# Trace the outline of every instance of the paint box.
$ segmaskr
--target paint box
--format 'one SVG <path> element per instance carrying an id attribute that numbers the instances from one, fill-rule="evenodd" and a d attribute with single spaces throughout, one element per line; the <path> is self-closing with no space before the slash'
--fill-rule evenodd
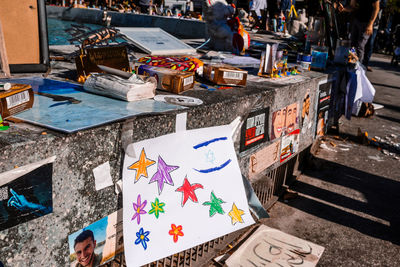
<path id="1" fill-rule="evenodd" d="M 301 64 L 302 59 L 303 55 L 303 53 L 298 53 L 297 56 L 297 64 Z"/>
<path id="2" fill-rule="evenodd" d="M 328 51 L 326 47 L 321 47 L 313 46 L 312 49 L 312 56 L 311 69 L 316 70 L 325 70 L 326 68 L 328 56 Z"/>
<path id="3" fill-rule="evenodd" d="M 177 93 L 177 94 L 182 92 L 193 88 L 195 79 L 194 78 L 194 72 L 186 72 L 174 70 L 166 68 L 157 67 L 146 65 L 141 65 L 137 67 L 136 73 L 139 75 L 151 76 L 156 78 L 157 82 L 157 89 L 165 90 L 170 92 Z"/>
<path id="4" fill-rule="evenodd" d="M 34 96 L 33 91 L 30 85 L 20 84 L 13 84 L 10 90 L 4 91 L 0 91 L 0 113 L 3 118 L 6 118 L 10 116 L 31 108 L 33 105 L 34 100 Z"/>
<path id="5" fill-rule="evenodd" d="M 214 65 L 204 65 L 203 77 L 212 82 L 218 85 L 242 86 L 246 86 L 247 76 L 247 71 L 225 64 L 218 64 Z"/>
<path id="6" fill-rule="evenodd" d="M 302 60 L 303 62 L 307 62 L 311 63 L 312 59 L 311 55 L 309 54 L 303 54 L 302 56 Z"/>

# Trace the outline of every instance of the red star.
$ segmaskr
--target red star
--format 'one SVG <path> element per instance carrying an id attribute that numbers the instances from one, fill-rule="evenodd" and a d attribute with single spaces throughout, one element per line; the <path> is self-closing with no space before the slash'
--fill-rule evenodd
<path id="1" fill-rule="evenodd" d="M 185 205 L 186 201 L 190 198 L 192 201 L 197 203 L 198 201 L 197 197 L 194 191 L 195 190 L 199 188 L 203 189 L 203 186 L 200 184 L 190 184 L 187 178 L 188 177 L 185 177 L 183 185 L 177 189 L 175 190 L 183 193 L 182 199 L 183 199 L 182 203 L 182 207 Z"/>

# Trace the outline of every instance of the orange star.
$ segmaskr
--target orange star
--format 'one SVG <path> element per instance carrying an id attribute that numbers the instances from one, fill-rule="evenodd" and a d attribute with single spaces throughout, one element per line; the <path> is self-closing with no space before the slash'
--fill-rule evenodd
<path id="1" fill-rule="evenodd" d="M 135 184 L 142 176 L 148 178 L 147 170 L 147 166 L 148 167 L 156 163 L 152 160 L 147 158 L 143 147 L 140 155 L 140 159 L 136 162 L 129 166 L 128 169 L 135 170 L 136 170 Z"/>

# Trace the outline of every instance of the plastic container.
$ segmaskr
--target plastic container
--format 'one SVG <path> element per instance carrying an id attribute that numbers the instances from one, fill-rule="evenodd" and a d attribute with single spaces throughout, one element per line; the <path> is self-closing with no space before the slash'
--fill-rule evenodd
<path id="1" fill-rule="evenodd" d="M 311 66 L 310 66 L 312 70 L 325 70 L 326 68 L 328 56 L 328 51 L 327 47 L 316 46 L 312 46 L 311 53 L 312 57 Z"/>

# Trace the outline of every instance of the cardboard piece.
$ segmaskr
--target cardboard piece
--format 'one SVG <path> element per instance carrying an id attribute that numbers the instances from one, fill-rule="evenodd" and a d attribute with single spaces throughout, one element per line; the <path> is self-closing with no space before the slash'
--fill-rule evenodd
<path id="1" fill-rule="evenodd" d="M 137 74 L 140 75 L 155 77 L 157 81 L 157 89 L 165 90 L 177 94 L 182 92 L 193 88 L 195 79 L 193 72 L 186 72 L 174 70 L 166 68 L 152 66 L 146 65 L 142 65 L 137 68 Z"/>
<path id="2" fill-rule="evenodd" d="M 204 65 L 203 76 L 208 80 L 218 85 L 225 85 L 242 86 L 246 86 L 248 72 L 244 70 L 224 64 L 216 64 L 214 65 Z"/>
<path id="3" fill-rule="evenodd" d="M 279 158 L 279 154 L 281 146 L 281 144 L 280 140 L 277 141 L 261 149 L 255 153 L 250 156 L 249 163 L 249 179 L 251 180 L 274 163 L 278 162 Z"/>
<path id="4" fill-rule="evenodd" d="M 71 267 L 74 267 L 84 265 L 84 257 L 88 257 L 90 259 L 93 254 L 94 260 L 91 266 L 95 267 L 101 265 L 114 259 L 116 256 L 124 251 L 122 216 L 122 208 L 105 217 L 68 236 L 68 241 L 70 253 L 70 259 Z M 88 245 L 88 248 L 84 251 L 86 252 L 81 254 L 80 258 L 77 254 L 83 250 L 83 245 Z M 86 235 L 91 233 L 93 233 L 94 241 L 90 240 L 92 239 Z M 86 255 L 90 253 L 90 256 Z"/>
<path id="5" fill-rule="evenodd" d="M 264 266 L 280 266 L 287 267 L 291 266 L 310 267 L 316 266 L 324 251 L 324 247 L 285 233 L 276 229 L 271 228 L 262 224 L 231 256 L 225 262 L 227 266 L 232 267 L 241 266 L 245 267 Z"/>
<path id="6" fill-rule="evenodd" d="M 138 156 L 134 158 L 125 155 L 123 170 L 124 241 L 127 266 L 140 266 L 182 251 L 237 230 L 241 229 L 254 223 L 249 210 L 242 178 L 231 137 L 232 127 L 229 125 L 206 128 L 178 132 L 134 143 Z"/>
<path id="7" fill-rule="evenodd" d="M 13 84 L 11 89 L 5 91 L 0 89 L 0 114 L 4 119 L 10 116 L 31 108 L 34 102 L 34 95 L 31 86 L 22 84 Z"/>
<path id="8" fill-rule="evenodd" d="M 181 55 L 192 54 L 196 52 L 196 50 L 163 30 L 159 28 L 146 28 L 142 27 L 138 28 L 132 27 L 124 27 L 122 28 L 117 28 L 120 32 L 126 36 L 133 44 L 147 53 L 151 55 Z"/>

